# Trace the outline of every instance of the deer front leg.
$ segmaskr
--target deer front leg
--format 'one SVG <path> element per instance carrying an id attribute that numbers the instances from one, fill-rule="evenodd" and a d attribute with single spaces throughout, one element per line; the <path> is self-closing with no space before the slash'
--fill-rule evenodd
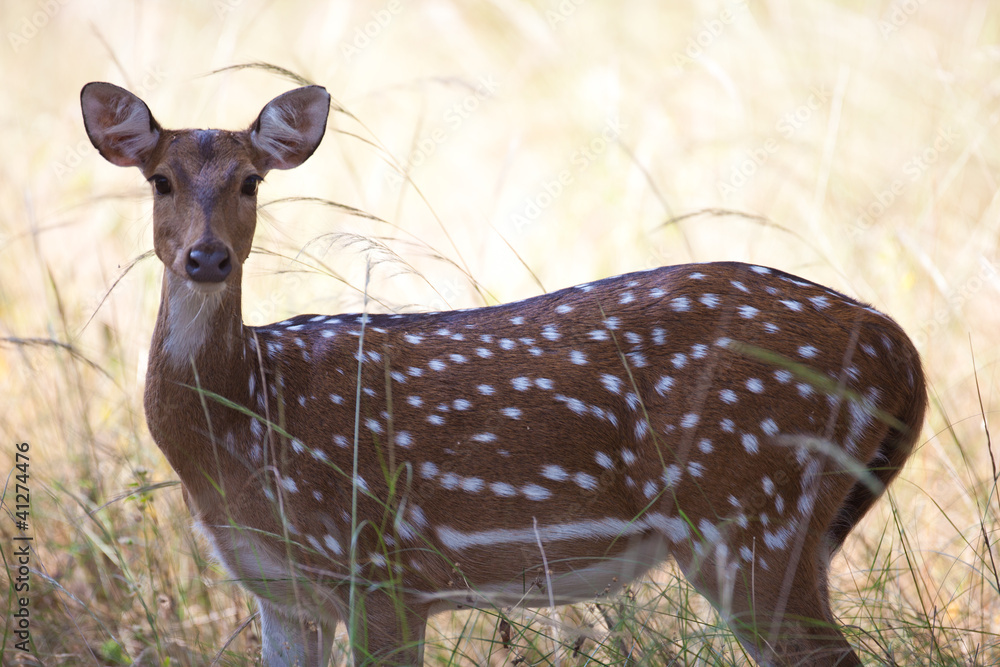
<path id="1" fill-rule="evenodd" d="M 258 605 L 261 616 L 263 664 L 267 667 L 327 667 L 331 654 L 335 627 L 324 626 L 317 622 L 304 620 L 288 614 L 265 600 L 258 598 Z"/>

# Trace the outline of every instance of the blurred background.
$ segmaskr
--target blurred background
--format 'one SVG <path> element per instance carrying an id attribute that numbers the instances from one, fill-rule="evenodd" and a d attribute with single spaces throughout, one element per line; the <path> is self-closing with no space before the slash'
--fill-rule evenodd
<path id="1" fill-rule="evenodd" d="M 269 99 L 305 81 L 324 85 L 336 99 L 326 139 L 316 154 L 295 172 L 272 172 L 260 189 L 261 218 L 244 283 L 244 319 L 258 325 L 298 313 L 356 311 L 368 292 L 370 310 L 422 311 L 500 303 L 631 270 L 688 262 L 743 260 L 779 267 L 865 300 L 896 318 L 916 341 L 927 369 L 932 405 L 918 451 L 892 491 L 834 560 L 834 608 L 870 662 L 987 665 L 1000 661 L 996 467 L 990 433 L 997 420 L 1000 231 L 1000 8 L 987 0 L 620 2 L 592 0 L 356 0 L 327 3 L 260 0 L 177 2 L 3 0 L 0 113 L 0 467 L 14 470 L 14 443 L 30 442 L 32 504 L 32 654 L 4 645 L 3 664 L 160 664 L 253 664 L 259 640 L 251 605 L 212 563 L 191 531 L 176 479 L 147 433 L 141 403 L 147 352 L 159 297 L 161 265 L 151 256 L 151 196 L 138 171 L 117 169 L 100 158 L 83 133 L 79 89 L 93 79 L 119 84 L 141 96 L 164 127 L 246 127 Z M 743 664 L 744 658 L 722 626 L 667 566 L 643 594 L 653 619 L 642 632 L 621 627 L 595 607 L 518 617 L 521 643 L 504 650 L 495 643 L 496 616 L 435 618 L 431 664 L 616 663 L 619 647 L 635 646 L 642 664 Z M 0 521 L 3 553 L 12 551 L 13 522 Z M 572 646 L 572 624 L 588 628 L 581 655 Z"/>

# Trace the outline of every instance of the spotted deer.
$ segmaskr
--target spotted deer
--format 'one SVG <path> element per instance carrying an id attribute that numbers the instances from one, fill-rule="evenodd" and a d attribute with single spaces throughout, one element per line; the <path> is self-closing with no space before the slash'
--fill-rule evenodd
<path id="1" fill-rule="evenodd" d="M 337 621 L 348 622 L 356 664 L 420 664 L 428 615 L 454 607 L 545 606 L 601 598 L 671 557 L 732 628 L 750 657 L 766 665 L 861 665 L 834 621 L 828 599 L 828 561 L 905 463 L 919 434 L 926 405 L 924 376 L 913 344 L 889 316 L 833 290 L 775 269 L 732 262 L 679 265 L 612 277 L 508 304 L 457 311 L 416 314 L 302 315 L 257 328 L 241 320 L 241 279 L 255 230 L 258 186 L 269 170 L 296 168 L 315 151 L 325 132 L 330 97 L 321 86 L 299 88 L 273 99 L 245 131 L 163 130 L 140 98 L 109 83 L 90 83 L 81 92 L 86 133 L 104 158 L 119 166 L 137 166 L 152 186 L 154 248 L 165 269 L 146 378 L 145 409 L 150 432 L 183 483 L 186 502 L 220 563 L 252 593 L 259 605 L 266 665 L 326 665 Z"/>

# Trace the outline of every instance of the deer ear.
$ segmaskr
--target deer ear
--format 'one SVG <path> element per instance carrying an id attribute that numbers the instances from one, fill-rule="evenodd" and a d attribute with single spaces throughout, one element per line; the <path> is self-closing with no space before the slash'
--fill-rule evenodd
<path id="1" fill-rule="evenodd" d="M 308 86 L 284 93 L 268 103 L 250 128 L 251 139 L 255 148 L 260 152 L 261 166 L 264 170 L 293 168 L 301 164 L 316 150 L 325 132 L 330 103 L 330 94 L 322 86 Z"/>
<path id="2" fill-rule="evenodd" d="M 81 104 L 85 127 L 90 140 L 104 158 L 116 165 L 143 167 L 163 132 L 143 101 L 125 89 L 108 83 L 92 82 L 83 87 L 81 94 Z"/>

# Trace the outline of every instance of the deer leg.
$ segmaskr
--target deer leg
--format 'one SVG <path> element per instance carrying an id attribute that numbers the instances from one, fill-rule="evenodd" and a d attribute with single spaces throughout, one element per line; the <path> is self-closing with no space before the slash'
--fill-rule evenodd
<path id="1" fill-rule="evenodd" d="M 263 664 L 269 667 L 327 667 L 331 654 L 335 628 L 299 618 L 289 614 L 263 599 L 258 598 L 258 606 L 260 610 L 263 648 L 262 652 Z"/>
<path id="2" fill-rule="evenodd" d="M 364 596 L 357 604 L 354 612 L 357 616 L 355 634 L 352 640 L 354 647 L 355 665 L 420 666 L 423 661 L 424 638 L 429 609 L 422 605 L 413 605 L 403 595 L 389 591 L 375 591 Z"/>
<path id="3" fill-rule="evenodd" d="M 773 639 L 771 649 L 778 658 L 778 665 L 814 665 L 836 667 L 854 667 L 862 664 L 852 647 L 846 640 L 836 622 L 829 604 L 826 568 L 826 558 L 802 561 L 782 616 L 776 620 L 770 635 Z"/>
<path id="4" fill-rule="evenodd" d="M 819 667 L 854 667 L 862 664 L 853 650 L 832 620 L 815 618 L 815 607 L 805 615 L 786 610 L 779 616 L 767 617 L 764 609 L 730 618 L 729 624 L 743 645 L 759 664 L 786 667 L 814 666 Z"/>
<path id="5" fill-rule="evenodd" d="M 697 589 L 719 609 L 719 599 L 726 597 L 728 609 L 723 610 L 727 621 L 743 646 L 758 664 L 779 667 L 854 667 L 862 664 L 836 624 L 829 606 L 824 567 L 814 558 L 815 552 L 806 552 L 799 564 L 787 594 L 782 593 L 783 576 L 769 577 L 759 571 L 755 577 L 744 571 L 731 582 L 731 593 L 725 594 L 714 577 L 702 576 L 712 568 L 703 568 L 693 580 Z"/>

